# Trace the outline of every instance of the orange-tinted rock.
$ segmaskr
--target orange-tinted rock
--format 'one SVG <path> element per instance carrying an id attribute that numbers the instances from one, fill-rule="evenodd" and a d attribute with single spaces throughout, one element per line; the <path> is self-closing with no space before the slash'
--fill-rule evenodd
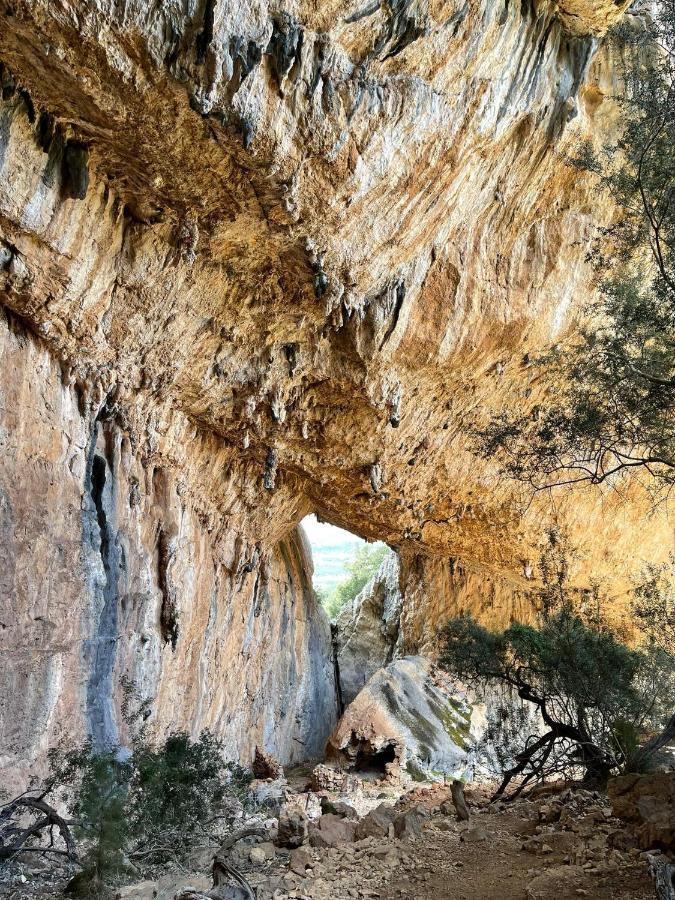
<path id="1" fill-rule="evenodd" d="M 128 677 L 150 704 L 153 734 L 208 727 L 225 740 L 228 754 L 250 763 L 257 743 L 286 763 L 318 756 L 337 712 L 329 633 L 311 591 L 309 561 L 295 527 L 311 509 L 367 537 L 385 540 L 400 551 L 403 609 L 399 643 L 406 654 L 428 649 L 442 620 L 462 609 L 497 624 L 532 613 L 527 594 L 542 535 L 553 520 L 566 526 L 577 549 L 571 579 L 605 578 L 619 594 L 645 558 L 657 563 L 673 542 L 665 509 L 645 519 L 651 500 L 637 485 L 626 489 L 629 506 L 611 490 L 531 499 L 470 452 L 469 426 L 493 409 L 526 407 L 538 401 L 532 355 L 566 336 L 591 294 L 586 254 L 595 224 L 612 218 L 611 204 L 563 160 L 581 137 L 601 141 L 613 129 L 618 54 L 604 33 L 626 4 L 565 0 L 556 3 L 418 4 L 413 31 L 377 13 L 360 16 L 361 3 L 297 3 L 288 24 L 296 38 L 280 42 L 278 10 L 264 2 L 219 4 L 212 23 L 167 4 L 16 0 L 0 8 L 0 301 L 15 317 L 0 326 L 0 643 L 5 687 L 0 688 L 2 766 L 7 780 L 23 782 L 58 739 L 127 740 L 121 716 L 122 679 Z"/>
<path id="2" fill-rule="evenodd" d="M 319 764 L 312 770 L 311 782 L 312 790 L 317 792 L 322 791 L 344 791 L 347 787 L 349 776 L 342 770 L 323 764 Z"/>
<path id="3" fill-rule="evenodd" d="M 61 740 L 127 741 L 128 734 L 121 710 L 125 677 L 149 705 L 149 732 L 159 737 L 180 728 L 196 734 L 206 727 L 223 740 L 228 757 L 251 762 L 256 744 L 263 743 L 286 764 L 320 755 L 337 716 L 330 629 L 311 588 L 311 562 L 303 535 L 294 529 L 262 549 L 255 536 L 255 508 L 235 496 L 248 477 L 223 446 L 168 409 L 136 431 L 132 406 L 125 424 L 114 413 L 98 422 L 83 389 L 67 383 L 55 359 L 19 325 L 0 316 L 0 431 L 2 446 L 0 473 L 0 652 L 4 680 L 0 692 L 0 763 L 3 783 L 17 787 L 42 770 L 46 749 Z M 219 511 L 229 494 L 231 518 L 223 518 Z"/>
<path id="4" fill-rule="evenodd" d="M 275 779 L 283 777 L 284 773 L 283 767 L 275 757 L 271 754 L 267 753 L 256 746 L 252 766 L 253 773 L 257 778 L 266 779 Z"/>
<path id="5" fill-rule="evenodd" d="M 614 815 L 628 822 L 636 835 L 640 847 L 644 848 L 659 847 L 671 850 L 675 844 L 675 772 L 640 775 L 627 775 L 609 779 L 608 792 Z"/>
<path id="6" fill-rule="evenodd" d="M 353 842 L 355 837 L 356 822 L 329 813 L 321 816 L 315 823 L 311 823 L 309 829 L 309 841 L 311 846 L 318 847 L 334 847 Z"/>

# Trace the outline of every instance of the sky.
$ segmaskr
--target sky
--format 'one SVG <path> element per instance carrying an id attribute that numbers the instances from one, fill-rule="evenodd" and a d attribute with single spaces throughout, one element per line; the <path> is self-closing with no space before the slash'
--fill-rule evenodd
<path id="1" fill-rule="evenodd" d="M 345 577 L 344 565 L 351 560 L 357 547 L 367 543 L 352 533 L 336 527 L 327 523 L 319 523 L 315 515 L 309 515 L 302 521 L 302 525 L 307 535 L 311 546 L 314 565 L 314 575 L 313 579 L 314 587 L 330 590 Z"/>

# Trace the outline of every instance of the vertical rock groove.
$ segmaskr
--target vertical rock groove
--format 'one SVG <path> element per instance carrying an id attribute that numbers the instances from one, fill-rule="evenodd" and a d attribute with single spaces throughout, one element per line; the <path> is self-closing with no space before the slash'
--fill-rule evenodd
<path id="1" fill-rule="evenodd" d="M 15 773 L 67 729 L 74 739 L 87 731 L 99 747 L 117 741 L 120 677 L 142 686 L 158 730 L 210 728 L 225 741 L 229 758 L 248 761 L 257 742 L 289 763 L 319 752 L 337 705 L 330 629 L 306 580 L 310 565 L 293 531 L 310 507 L 351 531 L 396 547 L 406 572 L 400 631 L 379 594 L 361 609 L 373 637 L 340 650 L 341 703 L 349 700 L 350 656 L 354 687 L 399 644 L 408 652 L 431 645 L 439 621 L 458 608 L 479 609 L 486 619 L 525 618 L 529 569 L 552 513 L 543 495 L 528 505 L 490 461 L 472 456 L 468 438 L 482 416 L 506 407 L 527 413 L 540 399 L 532 361 L 573 326 L 592 289 L 584 261 L 595 225 L 612 221 L 613 209 L 582 176 L 561 163 L 577 140 L 603 141 L 610 127 L 621 58 L 602 31 L 623 12 L 612 0 L 469 2 L 224 3 L 217 0 L 162 3 L 76 3 L 72 0 L 0 0 L 0 303 L 27 324 L 25 333 L 8 334 L 0 318 L 0 413 L 1 505 L 17 522 L 1 548 L 0 647 L 10 683 L 33 687 L 5 692 L 14 731 L 0 742 Z M 563 496 L 555 515 L 585 547 L 571 579 L 581 584 L 584 564 L 622 590 L 636 569 L 635 522 L 616 513 L 618 499 Z M 640 527 L 641 554 L 655 560 L 671 536 L 666 517 Z M 44 734 L 36 734 L 30 704 L 46 709 Z M 467 566 L 459 579 L 446 562 L 452 556 Z M 636 491 L 636 510 L 652 505 Z"/>
<path id="2" fill-rule="evenodd" d="M 97 422 L 93 437 L 86 485 L 89 502 L 85 511 L 85 539 L 99 559 L 99 563 L 92 563 L 90 583 L 93 589 L 91 610 L 92 620 L 90 635 L 84 644 L 89 671 L 86 693 L 87 718 L 91 741 L 100 749 L 114 745 L 119 737 L 113 700 L 114 690 L 113 677 L 118 636 L 118 578 L 119 554 L 111 521 L 114 516 L 114 475 L 103 452 L 98 447 L 102 436 L 101 425 Z"/>
<path id="3" fill-rule="evenodd" d="M 178 617 L 175 594 L 170 585 L 168 571 L 171 556 L 168 537 L 164 529 L 160 524 L 157 542 L 157 574 L 158 584 L 161 595 L 161 607 L 160 618 L 162 637 L 165 642 L 170 642 L 173 651 L 175 650 L 179 632 Z"/>

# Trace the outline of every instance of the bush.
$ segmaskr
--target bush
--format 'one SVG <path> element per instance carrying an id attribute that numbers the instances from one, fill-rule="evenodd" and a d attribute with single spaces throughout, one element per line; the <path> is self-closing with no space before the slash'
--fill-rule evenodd
<path id="1" fill-rule="evenodd" d="M 540 591 L 540 617 L 538 625 L 514 624 L 499 633 L 487 630 L 467 615 L 451 620 L 442 632 L 441 666 L 469 683 L 482 688 L 507 687 L 539 712 L 543 726 L 537 734 L 520 733 L 520 748 L 514 752 L 496 796 L 502 795 L 514 777 L 522 778 L 518 793 L 530 782 L 541 780 L 554 773 L 573 774 L 581 768 L 587 785 L 603 787 L 610 773 L 632 771 L 644 767 L 652 754 L 675 735 L 672 701 L 675 684 L 675 660 L 672 647 L 660 647 L 648 638 L 631 647 L 621 642 L 602 620 L 599 602 L 588 615 L 581 610 L 576 593 L 566 584 L 566 565 L 559 566 Z M 512 744 L 514 736 L 503 710 L 489 722 L 495 740 L 500 729 L 507 733 Z M 669 598 L 653 590 L 649 593 L 651 610 Z"/>
<path id="2" fill-rule="evenodd" d="M 155 849 L 170 845 L 173 851 L 183 854 L 205 839 L 201 827 L 212 816 L 214 807 L 223 798 L 226 786 L 224 780 L 225 768 L 219 743 L 205 731 L 197 742 L 190 742 L 188 734 L 180 733 L 171 736 L 157 749 L 142 744 L 133 754 L 133 773 L 130 784 L 128 803 L 130 815 L 129 827 L 134 840 L 136 856 L 141 852 L 149 859 L 154 859 L 164 851 Z"/>
<path id="3" fill-rule="evenodd" d="M 130 843 L 131 835 L 128 819 L 128 789 L 133 773 L 133 764 L 115 752 L 95 753 L 89 743 L 60 757 L 58 753 L 52 753 L 53 772 L 51 781 L 60 787 L 67 800 L 70 814 L 77 823 L 75 833 L 84 850 L 81 860 L 83 869 L 71 882 L 70 893 L 79 896 L 94 896 L 106 894 L 105 885 L 123 873 L 128 866 L 125 853 Z"/>
<path id="4" fill-rule="evenodd" d="M 224 760 L 220 743 L 206 731 L 194 742 L 183 732 L 172 735 L 155 748 L 143 736 L 135 741 L 131 750 L 120 748 L 103 752 L 95 751 L 90 742 L 72 751 L 55 750 L 50 753 L 51 773 L 43 784 L 29 793 L 28 799 L 38 799 L 42 805 L 49 796 L 53 805 L 67 807 L 69 818 L 63 820 L 73 843 L 72 853 L 63 834 L 52 852 L 65 853 L 81 865 L 81 870 L 69 883 L 68 894 L 86 897 L 107 896 L 109 884 L 125 874 L 142 872 L 168 861 L 180 862 L 197 846 L 216 841 L 216 830 L 222 817 L 217 815 L 225 798 L 242 796 L 253 775 Z M 4 809 L 11 809 L 6 828 L 0 830 L 0 857 L 44 848 L 41 827 L 18 847 L 14 847 L 17 817 L 29 815 L 33 825 L 45 819 L 42 808 L 12 807 L 10 802 Z"/>

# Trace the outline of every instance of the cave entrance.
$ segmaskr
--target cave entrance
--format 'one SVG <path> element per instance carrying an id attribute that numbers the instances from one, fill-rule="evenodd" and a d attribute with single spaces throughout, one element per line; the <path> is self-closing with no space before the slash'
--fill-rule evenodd
<path id="1" fill-rule="evenodd" d="M 301 525 L 311 549 L 313 562 L 313 589 L 330 618 L 333 622 L 345 604 L 354 598 L 377 571 L 387 551 L 387 546 L 381 542 L 370 543 L 350 532 L 321 520 L 313 513 L 302 520 Z"/>
<path id="2" fill-rule="evenodd" d="M 389 774 L 388 764 L 395 762 L 396 758 L 396 746 L 394 742 L 385 746 L 378 751 L 366 750 L 359 749 L 355 761 L 354 768 L 362 773 Z"/>

